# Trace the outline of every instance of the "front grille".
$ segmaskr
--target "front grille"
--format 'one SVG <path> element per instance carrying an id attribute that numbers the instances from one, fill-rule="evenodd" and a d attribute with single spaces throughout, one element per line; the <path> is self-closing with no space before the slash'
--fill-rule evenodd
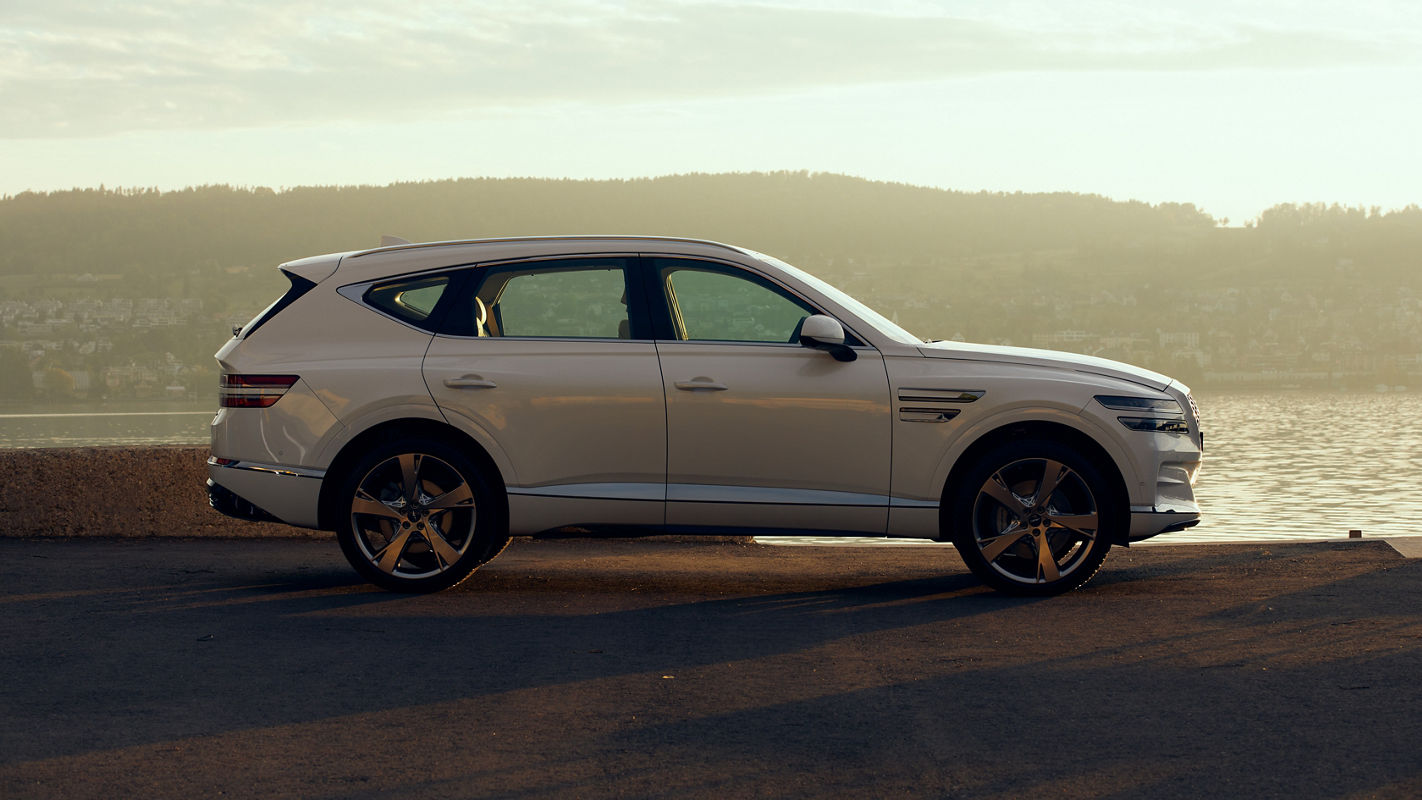
<path id="1" fill-rule="evenodd" d="M 1187 394 L 1186 398 L 1188 404 L 1190 416 L 1199 435 L 1199 441 L 1200 447 L 1203 453 L 1205 437 L 1201 424 L 1201 420 L 1198 406 L 1192 394 Z"/>

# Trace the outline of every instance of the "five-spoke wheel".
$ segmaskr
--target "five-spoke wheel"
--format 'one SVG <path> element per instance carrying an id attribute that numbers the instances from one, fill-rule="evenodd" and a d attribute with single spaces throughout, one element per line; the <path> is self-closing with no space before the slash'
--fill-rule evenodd
<path id="1" fill-rule="evenodd" d="M 952 506 L 953 541 L 971 570 L 992 587 L 1017 594 L 1055 594 L 1079 587 L 1092 577 L 1105 559 L 1115 527 L 1124 518 L 1116 494 L 1092 461 L 1059 442 L 1014 440 L 990 449 L 971 466 L 958 486 Z"/>
<path id="2" fill-rule="evenodd" d="M 434 440 L 409 440 L 376 446 L 348 472 L 341 495 L 344 511 L 336 533 L 347 559 L 364 577 L 385 588 L 400 591 L 437 591 L 457 584 L 500 551 L 508 539 L 500 505 L 494 501 L 496 496 L 476 465 L 456 449 Z"/>

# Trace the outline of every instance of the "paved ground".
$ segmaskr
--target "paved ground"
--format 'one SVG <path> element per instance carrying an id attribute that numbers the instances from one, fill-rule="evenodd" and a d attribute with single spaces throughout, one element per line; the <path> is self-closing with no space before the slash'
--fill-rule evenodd
<path id="1" fill-rule="evenodd" d="M 1257 534 L 1238 538 L 1213 532 L 1195 533 L 1187 531 L 1153 538 L 1137 543 L 1136 547 L 1178 546 L 1188 544 L 1245 544 L 1262 546 L 1299 543 L 1362 543 L 1362 539 L 1336 537 L 1311 539 L 1292 534 Z M 922 547 L 948 549 L 954 546 L 949 543 L 918 539 L 858 536 L 768 536 L 753 538 L 756 543 L 779 546 L 893 547 Z M 1406 558 L 1422 558 L 1422 535 L 1390 535 L 1385 537 L 1371 536 L 1366 542 L 1385 542 Z"/>
<path id="2" fill-rule="evenodd" d="M 1418 797 L 1422 792 L 1422 567 L 1381 543 L 1163 547 L 1117 550 L 1087 590 L 1037 602 L 997 596 L 974 584 L 951 551 L 928 548 L 834 548 L 616 541 L 522 541 L 457 590 L 429 597 L 392 596 L 357 583 L 332 542 L 292 540 L 0 540 L 0 797 L 407 797 L 1122 797 Z"/>

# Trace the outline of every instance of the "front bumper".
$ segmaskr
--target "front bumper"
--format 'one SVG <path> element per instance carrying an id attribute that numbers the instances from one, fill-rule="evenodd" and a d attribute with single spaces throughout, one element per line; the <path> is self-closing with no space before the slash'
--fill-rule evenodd
<path id="1" fill-rule="evenodd" d="M 1128 538 L 1132 542 L 1142 540 L 1159 534 L 1183 530 L 1199 524 L 1201 515 L 1198 509 L 1192 511 L 1179 509 L 1166 511 L 1132 508 Z"/>
<path id="2" fill-rule="evenodd" d="M 1137 541 L 1161 534 L 1182 530 L 1200 524 L 1201 512 L 1194 495 L 1193 487 L 1204 458 L 1204 437 L 1199 425 L 1198 409 L 1187 387 L 1176 383 L 1166 390 L 1180 404 L 1189 427 L 1189 434 L 1161 433 L 1137 433 L 1132 438 L 1135 444 L 1145 446 L 1140 458 L 1146 476 L 1154 477 L 1141 482 L 1140 488 L 1147 490 L 1132 500 L 1128 542 Z"/>

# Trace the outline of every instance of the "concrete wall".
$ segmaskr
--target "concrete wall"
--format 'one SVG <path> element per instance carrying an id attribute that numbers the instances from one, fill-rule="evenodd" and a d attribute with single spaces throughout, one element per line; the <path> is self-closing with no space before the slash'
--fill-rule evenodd
<path id="1" fill-rule="evenodd" d="M 60 536 L 169 537 L 200 536 L 246 537 L 261 536 L 330 537 L 329 533 L 304 530 L 278 524 L 245 522 L 224 516 L 209 508 L 205 491 L 207 446 L 145 446 L 12 450 L 0 450 L 0 536 Z"/>
<path id="2" fill-rule="evenodd" d="M 333 538 L 333 534 L 272 523 L 255 523 L 230 518 L 209 508 L 206 489 L 208 446 L 139 446 L 48 449 L 0 450 L 0 537 L 276 537 Z M 750 536 L 694 537 L 701 541 L 753 543 Z M 675 541 L 683 537 L 650 537 Z"/>

